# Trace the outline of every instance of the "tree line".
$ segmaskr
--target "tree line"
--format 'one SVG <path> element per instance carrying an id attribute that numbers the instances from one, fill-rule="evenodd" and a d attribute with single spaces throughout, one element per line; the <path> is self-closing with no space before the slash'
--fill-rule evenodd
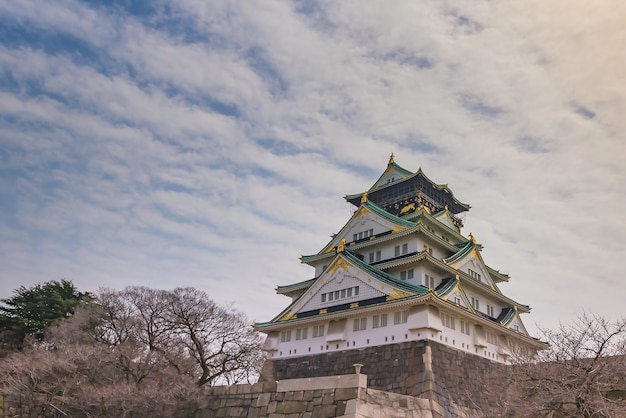
<path id="1" fill-rule="evenodd" d="M 234 308 L 217 304 L 205 292 L 192 288 L 160 290 L 143 287 L 128 287 L 122 290 L 101 289 L 95 294 L 79 292 L 70 281 L 51 281 L 31 288 L 19 287 L 12 297 L 0 301 L 0 345 L 3 357 L 0 361 L 0 391 L 7 400 L 18 400 L 28 411 L 41 410 L 43 415 L 51 408 L 77 415 L 126 416 L 131 413 L 146 416 L 168 416 L 168 408 L 178 408 L 182 401 L 189 407 L 201 400 L 203 387 L 219 384 L 229 384 L 255 381 L 264 360 L 261 348 L 263 338 L 252 328 L 252 322 Z"/>
<path id="2" fill-rule="evenodd" d="M 0 409 L 11 407 L 14 416 L 171 416 L 187 409 L 193 414 L 194 408 L 202 403 L 204 387 L 255 381 L 265 359 L 261 349 L 263 338 L 253 330 L 252 322 L 234 308 L 217 304 L 205 292 L 190 288 L 160 290 L 143 287 L 128 287 L 122 290 L 101 289 L 96 293 L 80 292 L 71 282 L 63 280 L 15 289 L 13 297 L 0 300 L 0 396 Z M 478 417 L 626 417 L 626 319 L 612 320 L 590 314 L 582 314 L 574 321 L 552 329 L 541 329 L 542 339 L 548 343 L 547 348 L 532 354 L 513 351 L 513 358 L 508 366 L 492 368 L 461 384 L 472 388 L 464 395 Z M 476 385 L 486 395 L 474 400 Z"/>

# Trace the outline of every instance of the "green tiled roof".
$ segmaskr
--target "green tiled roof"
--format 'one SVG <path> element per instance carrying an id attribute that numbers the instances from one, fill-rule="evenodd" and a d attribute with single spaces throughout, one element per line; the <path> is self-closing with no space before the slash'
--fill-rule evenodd
<path id="1" fill-rule="evenodd" d="M 358 267 L 366 271 L 381 281 L 404 291 L 419 294 L 427 294 L 429 290 L 423 287 L 410 284 L 400 280 L 392 275 L 376 268 L 362 261 L 355 255 L 351 251 L 346 249 L 343 253 L 339 253 L 342 255 L 349 261 Z"/>
<path id="2" fill-rule="evenodd" d="M 472 251 L 477 245 L 470 240 L 465 243 L 458 244 L 457 247 L 461 247 L 459 251 L 451 256 L 443 260 L 446 264 L 450 264 L 460 260 Z"/>
<path id="3" fill-rule="evenodd" d="M 444 280 L 436 290 L 436 294 L 440 297 L 446 296 L 448 294 L 454 289 L 459 282 L 456 278 L 449 278 Z"/>
<path id="4" fill-rule="evenodd" d="M 504 309 L 497 319 L 503 326 L 507 326 L 508 325 L 514 320 L 516 316 L 516 312 L 514 308 L 509 308 Z"/>
<path id="5" fill-rule="evenodd" d="M 417 223 L 410 221 L 404 219 L 394 215 L 386 211 L 374 203 L 368 200 L 363 205 L 367 208 L 371 210 L 381 216 L 389 220 L 394 223 L 405 226 L 410 227 L 416 226 Z"/>
<path id="6" fill-rule="evenodd" d="M 301 287 L 303 288 L 307 288 L 309 287 L 315 282 L 316 278 L 312 278 L 314 279 L 310 279 L 303 281 L 287 285 L 279 286 L 277 286 L 276 290 L 278 294 L 286 293 L 288 292 L 292 289 L 296 289 Z"/>

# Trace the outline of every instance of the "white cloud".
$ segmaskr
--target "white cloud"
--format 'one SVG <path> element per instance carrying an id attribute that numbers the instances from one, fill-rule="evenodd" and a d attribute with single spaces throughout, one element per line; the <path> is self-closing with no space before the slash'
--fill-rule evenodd
<path id="1" fill-rule="evenodd" d="M 624 258 L 626 223 L 622 222 L 625 142 L 626 89 L 621 79 L 626 70 L 623 2 L 590 4 L 580 1 L 497 3 L 476 0 L 450 3 L 405 1 L 388 5 L 370 1 L 299 3 L 271 1 L 253 7 L 239 2 L 190 0 L 173 5 L 154 4 L 160 13 L 147 17 L 133 16 L 123 9 L 69 1 L 1 3 L 0 11 L 9 33 L 0 47 L 0 175 L 0 235 L 0 296 L 19 286 L 66 276 L 85 289 L 136 284 L 167 288 L 188 284 L 208 290 L 218 301 L 229 301 L 259 321 L 273 317 L 288 301 L 273 295 L 273 286 L 311 278 L 312 271 L 299 264 L 298 255 L 317 252 L 351 215 L 341 196 L 365 190 L 377 179 L 391 151 L 408 170 L 421 166 L 433 181 L 449 184 L 458 198 L 474 205 L 467 216 L 465 233 L 472 231 L 485 246 L 485 261 L 513 277 L 501 290 L 536 309 L 525 321 L 550 326 L 585 309 L 613 317 L 621 315 L 619 260 Z"/>

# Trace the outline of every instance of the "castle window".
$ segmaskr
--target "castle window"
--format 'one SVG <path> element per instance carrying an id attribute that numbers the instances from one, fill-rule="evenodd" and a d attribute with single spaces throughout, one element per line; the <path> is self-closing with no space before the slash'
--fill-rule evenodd
<path id="1" fill-rule="evenodd" d="M 469 272 L 470 277 L 480 282 L 481 280 L 481 275 L 478 273 L 470 269 L 468 269 L 468 274 Z"/>
<path id="2" fill-rule="evenodd" d="M 321 294 L 321 302 L 323 302 L 343 299 L 348 298 L 359 295 L 359 286 L 355 286 L 357 287 L 352 287 Z"/>
<path id="3" fill-rule="evenodd" d="M 404 311 L 399 311 L 394 313 L 394 325 L 402 324 L 408 322 L 408 317 L 409 311 L 407 310 L 402 310 Z"/>
<path id="4" fill-rule="evenodd" d="M 296 330 L 296 340 L 302 340 L 307 339 L 308 329 L 309 328 L 302 328 Z"/>
<path id="5" fill-rule="evenodd" d="M 353 331 L 359 331 L 366 330 L 367 323 L 367 319 L 366 317 L 364 318 L 359 318 L 354 320 Z"/>
<path id="6" fill-rule="evenodd" d="M 382 314 L 380 315 L 374 315 L 373 318 L 373 328 L 387 327 L 387 314 Z"/>
<path id="7" fill-rule="evenodd" d="M 395 246 L 394 249 L 394 256 L 396 257 L 400 255 L 400 246 Z"/>
<path id="8" fill-rule="evenodd" d="M 494 315 L 494 307 L 489 305 L 487 305 L 487 314 L 492 317 L 496 317 Z"/>
<path id="9" fill-rule="evenodd" d="M 450 315 L 447 314 L 442 312 L 440 316 L 441 316 L 441 319 L 442 325 L 446 327 L 454 330 L 455 328 L 455 318 Z"/>
<path id="10" fill-rule="evenodd" d="M 370 264 L 374 262 L 374 256 L 375 256 L 374 252 L 370 253 L 369 254 L 369 262 Z"/>
<path id="11" fill-rule="evenodd" d="M 380 251 L 376 251 L 376 261 L 380 261 L 381 259 L 381 251 L 379 250 Z"/>
<path id="12" fill-rule="evenodd" d="M 408 253 L 408 243 L 407 245 L 406 243 L 402 245 L 402 254 L 404 255 Z"/>
<path id="13" fill-rule="evenodd" d="M 471 299 L 471 303 L 473 308 L 478 311 L 480 308 L 479 300 L 476 298 L 472 297 Z"/>
<path id="14" fill-rule="evenodd" d="M 497 345 L 497 341 L 498 339 L 497 335 L 494 334 L 489 332 L 486 332 L 486 337 L 487 343 L 494 345 Z"/>
<path id="15" fill-rule="evenodd" d="M 400 273 L 400 279 L 403 280 L 409 280 L 414 278 L 414 270 L 412 269 L 408 269 L 410 270 L 402 271 Z"/>
<path id="16" fill-rule="evenodd" d="M 358 239 L 358 235 L 359 234 L 355 233 L 353 235 L 353 241 L 357 241 Z"/>
<path id="17" fill-rule="evenodd" d="M 424 285 L 425 287 L 434 289 L 435 287 L 435 278 L 426 274 L 425 273 L 424 280 Z"/>
<path id="18" fill-rule="evenodd" d="M 317 326 L 313 326 L 313 330 L 312 337 L 315 338 L 324 336 L 325 325 L 317 325 Z"/>
<path id="19" fill-rule="evenodd" d="M 282 331 L 280 335 L 280 341 L 283 342 L 289 342 L 291 339 L 291 330 L 287 331 Z"/>
<path id="20" fill-rule="evenodd" d="M 460 323 L 461 332 L 467 335 L 470 335 L 470 324 L 465 321 L 461 320 Z"/>

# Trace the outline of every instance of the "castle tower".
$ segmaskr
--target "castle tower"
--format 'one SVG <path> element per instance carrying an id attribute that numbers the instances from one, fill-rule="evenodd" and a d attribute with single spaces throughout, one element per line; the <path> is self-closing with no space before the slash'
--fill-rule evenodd
<path id="1" fill-rule="evenodd" d="M 277 292 L 291 298 L 291 304 L 270 321 L 256 324 L 256 329 L 268 335 L 265 344 L 269 365 L 265 372 L 277 379 L 349 372 L 352 363 L 362 363 L 370 379 L 377 379 L 371 370 L 373 362 L 385 362 L 381 357 L 387 346 L 410 352 L 385 355 L 391 367 L 401 362 L 405 371 L 418 362 L 422 381 L 426 378 L 430 356 L 434 364 L 438 361 L 431 349 L 434 345 L 447 353 L 463 353 L 463 359 L 480 358 L 483 363 L 508 363 L 513 350 L 540 350 L 544 345 L 528 334 L 519 315 L 530 312 L 530 307 L 505 296 L 498 287 L 509 280 L 508 276 L 485 264 L 481 255 L 482 247 L 472 234 L 463 235 L 461 214 L 469 210 L 470 206 L 456 199 L 448 186 L 434 183 L 420 169 L 413 173 L 396 164 L 392 154 L 384 172 L 368 191 L 344 197 L 356 209 L 350 219 L 317 254 L 302 256 L 301 261 L 315 268 L 314 278 L 300 282 L 278 286 Z M 427 388 L 416 389 L 408 383 L 413 377 L 406 375 L 399 391 L 409 394 L 423 393 Z M 381 389 L 396 390 L 387 379 Z"/>

